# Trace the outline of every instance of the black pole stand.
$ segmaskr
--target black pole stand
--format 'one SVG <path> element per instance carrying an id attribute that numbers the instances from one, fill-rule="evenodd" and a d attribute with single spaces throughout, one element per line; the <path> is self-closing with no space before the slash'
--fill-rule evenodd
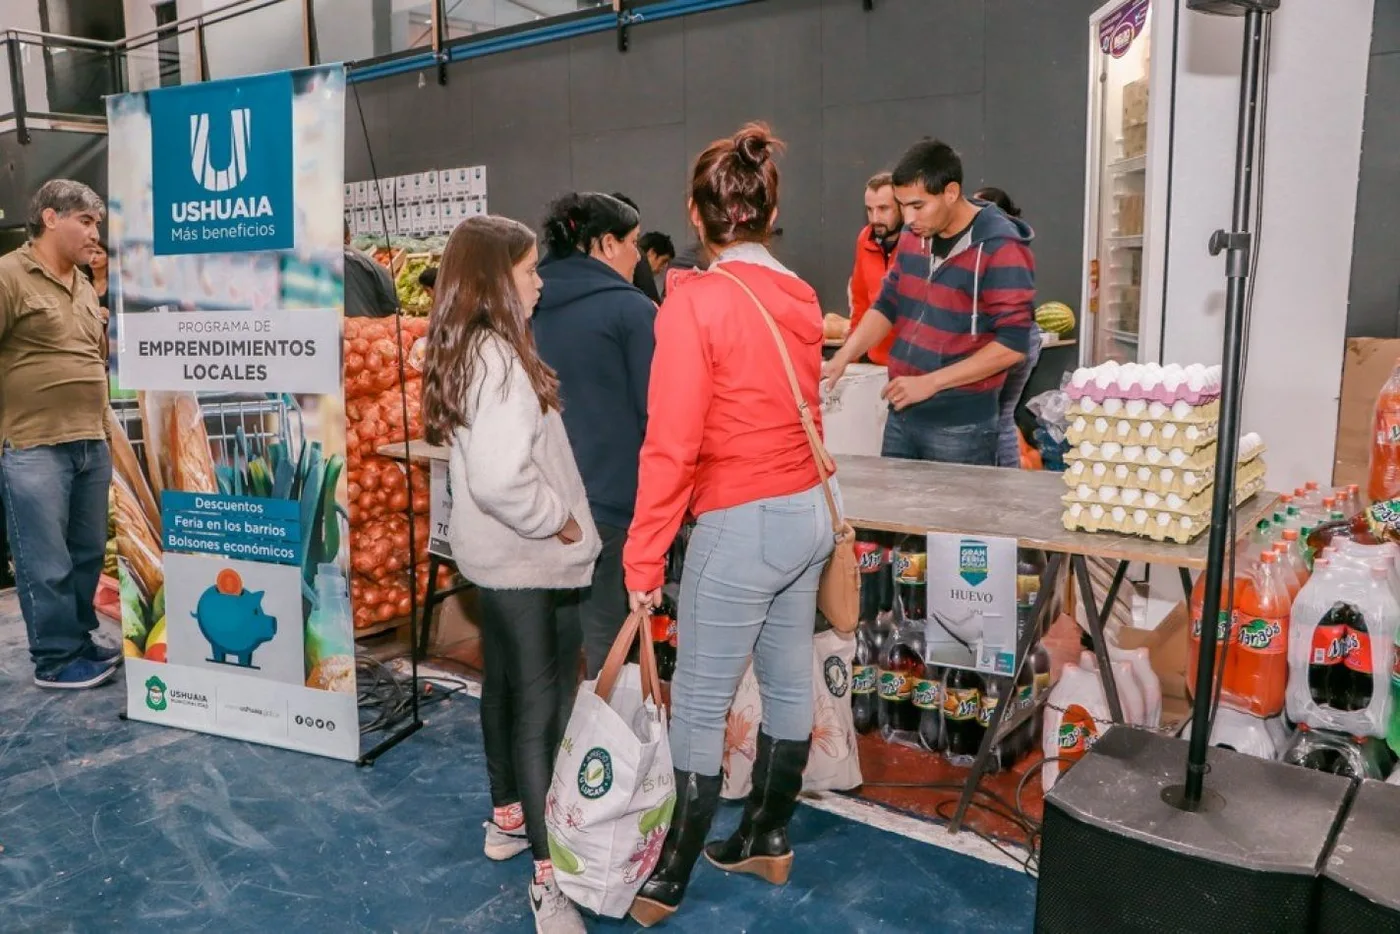
<path id="1" fill-rule="evenodd" d="M 1243 332 L 1253 236 L 1250 227 L 1265 16 L 1278 7 L 1278 0 L 1188 0 L 1187 7 L 1204 12 L 1245 16 L 1242 66 L 1231 232 L 1217 231 L 1210 240 L 1211 255 L 1226 254 L 1227 289 L 1219 425 L 1198 661 L 1186 774 L 1184 786 L 1170 786 L 1161 795 L 1166 802 L 1185 811 L 1202 810 L 1209 743 L 1221 592 L 1227 554 L 1237 544 L 1231 540 L 1239 435 L 1243 362 Z"/>
<path id="2" fill-rule="evenodd" d="M 411 720 L 401 728 L 392 732 L 356 760 L 357 767 L 371 767 L 379 757 L 424 727 L 420 712 L 419 643 L 419 609 L 417 578 L 418 561 L 415 527 L 415 500 L 412 481 L 412 439 L 408 437 L 407 427 L 410 423 L 407 401 L 407 366 L 403 335 L 403 311 L 395 289 L 395 336 L 398 347 L 397 359 L 400 412 L 404 428 L 403 461 L 407 477 L 406 489 L 408 500 L 404 512 L 407 522 L 409 554 L 408 568 L 410 604 L 409 628 L 411 711 Z M 357 84 L 350 83 L 358 118 L 365 137 L 365 145 L 381 211 L 383 244 L 386 250 L 392 246 L 387 224 L 389 208 L 379 187 L 379 177 Z M 440 42 L 443 23 L 441 0 L 434 0 L 435 49 L 439 57 L 439 82 L 446 84 L 446 60 L 441 51 Z M 422 625 L 429 625 L 426 613 Z"/>

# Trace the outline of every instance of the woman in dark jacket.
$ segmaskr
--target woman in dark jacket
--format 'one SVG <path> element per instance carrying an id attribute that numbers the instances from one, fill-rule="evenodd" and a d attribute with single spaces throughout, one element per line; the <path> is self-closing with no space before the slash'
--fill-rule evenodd
<path id="1" fill-rule="evenodd" d="M 545 286 L 532 323 L 540 357 L 558 374 L 564 421 L 602 541 L 592 586 L 583 592 L 580 614 L 588 676 L 595 678 L 629 610 L 622 572 L 622 550 L 634 512 L 640 451 L 647 424 L 647 397 L 654 340 L 655 305 L 631 283 L 640 255 L 637 245 L 641 218 L 633 207 L 605 193 L 571 194 L 553 203 L 544 226 L 544 240 L 550 255 L 539 271 Z"/>

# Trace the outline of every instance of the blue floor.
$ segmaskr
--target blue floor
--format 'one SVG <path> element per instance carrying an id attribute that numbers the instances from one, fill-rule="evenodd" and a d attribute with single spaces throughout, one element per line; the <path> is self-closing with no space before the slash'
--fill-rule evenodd
<path id="1" fill-rule="evenodd" d="M 73 695 L 43 693 L 31 686 L 22 626 L 10 597 L 0 603 L 0 932 L 299 932 L 532 932 L 525 892 L 528 861 L 494 865 L 481 854 L 481 819 L 488 810 L 476 701 L 464 697 L 434 708 L 429 725 L 370 769 L 259 746 L 117 720 L 123 693 L 118 685 Z M 803 806 L 791 829 L 798 854 L 791 883 L 779 889 L 745 877 L 728 877 L 701 862 L 683 910 L 663 929 L 678 932 L 1022 932 L 1030 930 L 1035 886 L 1023 875 Z M 589 921 L 590 931 L 634 930 L 631 922 Z M 728 807 L 718 820 L 717 835 L 737 822 L 737 811 Z"/>

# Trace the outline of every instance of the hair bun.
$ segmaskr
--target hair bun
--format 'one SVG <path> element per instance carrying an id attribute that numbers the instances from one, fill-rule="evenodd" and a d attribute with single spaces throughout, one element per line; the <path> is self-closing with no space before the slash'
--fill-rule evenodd
<path id="1" fill-rule="evenodd" d="M 762 123 L 751 123 L 739 130 L 733 138 L 735 152 L 743 162 L 755 169 L 761 168 L 772 159 L 775 152 L 781 145 L 776 139 L 767 125 Z"/>

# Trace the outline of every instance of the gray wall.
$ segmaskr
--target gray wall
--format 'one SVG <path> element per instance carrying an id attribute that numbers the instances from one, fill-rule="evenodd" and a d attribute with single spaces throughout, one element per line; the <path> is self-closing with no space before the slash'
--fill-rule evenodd
<path id="1" fill-rule="evenodd" d="M 765 0 L 759 3 L 635 27 L 630 52 L 619 55 L 611 32 L 496 55 L 451 66 L 447 88 L 437 86 L 434 73 L 410 74 L 354 86 L 348 106 L 347 179 L 360 181 L 373 173 L 353 94 L 359 93 L 378 175 L 385 176 L 466 164 L 487 164 L 490 209 L 538 225 L 549 199 L 568 190 L 623 190 L 642 205 L 645 227 L 685 236 L 684 195 L 689 163 L 704 145 L 751 119 L 767 119 L 790 147 L 783 161 L 780 256 L 817 287 L 828 310 L 843 310 L 856 235 L 863 222 L 862 191 L 867 176 L 891 165 L 906 145 L 925 135 L 939 135 L 962 151 L 970 184 L 994 184 L 1011 192 L 1035 229 L 1041 298 L 1079 303 L 1084 187 L 1084 153 L 1089 15 L 1102 0 L 877 0 L 875 12 L 863 13 L 859 0 Z"/>
<path id="2" fill-rule="evenodd" d="M 1347 337 L 1400 338 L 1400 127 L 1400 11 L 1398 0 L 1378 0 L 1375 7 L 1366 104 L 1347 328 Z"/>
<path id="3" fill-rule="evenodd" d="M 72 178 L 88 184 L 105 197 L 107 189 L 107 137 L 103 134 L 33 129 L 29 145 L 21 145 L 14 131 L 0 132 L 0 227 L 17 227 L 23 225 L 29 199 L 40 185 L 52 178 Z"/>

